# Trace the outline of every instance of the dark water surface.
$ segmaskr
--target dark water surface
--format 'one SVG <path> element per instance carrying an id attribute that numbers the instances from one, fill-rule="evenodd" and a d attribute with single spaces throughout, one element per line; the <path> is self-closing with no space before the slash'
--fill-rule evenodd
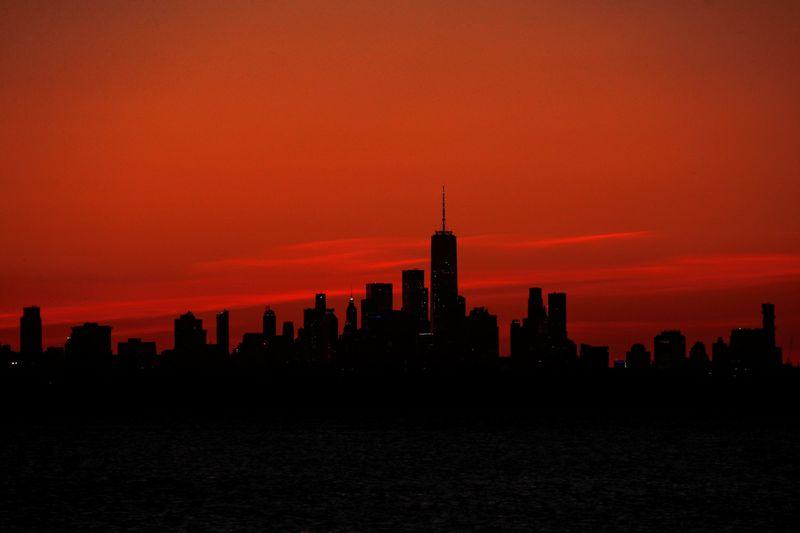
<path id="1" fill-rule="evenodd" d="M 6 530 L 171 530 L 466 530 L 483 529 L 564 531 L 800 531 L 800 426 L 794 421 L 700 417 L 684 420 L 665 415 L 658 417 L 501 416 L 488 412 L 463 411 L 424 417 L 378 414 L 345 416 L 275 415 L 254 417 L 174 418 L 129 418 L 124 421 L 68 419 L 5 424 L 0 451 L 0 525 Z"/>

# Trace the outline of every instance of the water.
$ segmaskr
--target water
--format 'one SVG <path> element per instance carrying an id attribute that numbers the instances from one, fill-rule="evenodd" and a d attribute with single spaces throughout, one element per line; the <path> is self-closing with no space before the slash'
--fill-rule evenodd
<path id="1" fill-rule="evenodd" d="M 422 419 L 411 417 L 369 417 L 291 416 L 196 419 L 61 420 L 5 425 L 1 452 L 0 521 L 3 530 L 150 530 L 154 531 L 239 530 L 466 530 L 485 529 L 559 531 L 794 531 L 800 530 L 800 427 L 796 422 L 693 419 L 688 421 L 560 416 L 532 418 L 498 417 L 494 414 L 465 412 Z"/>

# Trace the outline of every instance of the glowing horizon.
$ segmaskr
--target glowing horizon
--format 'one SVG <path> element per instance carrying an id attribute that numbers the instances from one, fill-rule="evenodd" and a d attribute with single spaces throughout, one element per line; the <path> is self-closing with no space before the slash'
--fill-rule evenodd
<path id="1" fill-rule="evenodd" d="M 23 306 L 41 305 L 46 345 L 61 344 L 69 325 L 96 320 L 114 326 L 114 344 L 132 335 L 158 341 L 160 350 L 171 346 L 171 318 L 191 308 L 207 321 L 219 308 L 231 308 L 231 341 L 258 327 L 261 306 L 272 305 L 281 320 L 299 321 L 314 292 L 326 292 L 340 315 L 351 288 L 361 296 L 366 282 L 392 281 L 399 302 L 401 268 L 424 268 L 429 285 L 429 235 L 440 226 L 440 185 L 447 186 L 447 225 L 459 238 L 459 282 L 469 307 L 485 306 L 500 319 L 501 353 L 508 352 L 508 324 L 525 313 L 528 286 L 569 293 L 570 329 L 577 341 L 611 346 L 612 359 L 667 328 L 683 329 L 689 343 L 728 335 L 732 327 L 758 325 L 761 302 L 776 304 L 778 342 L 786 357 L 800 334 L 800 219 L 797 215 L 800 123 L 800 44 L 796 37 L 800 6 L 793 2 L 564 5 L 558 2 L 412 2 L 391 6 L 355 1 L 340 5 L 322 2 L 258 5 L 238 1 L 116 5 L 90 1 L 76 6 L 6 2 L 0 22 L 0 157 L 0 251 L 0 344 L 18 345 L 18 321 Z"/>

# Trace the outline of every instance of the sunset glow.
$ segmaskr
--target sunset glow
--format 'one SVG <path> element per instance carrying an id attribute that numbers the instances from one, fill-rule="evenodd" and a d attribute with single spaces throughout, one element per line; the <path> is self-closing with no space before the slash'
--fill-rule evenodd
<path id="1" fill-rule="evenodd" d="M 71 325 L 91 320 L 113 325 L 113 342 L 136 336 L 172 347 L 172 319 L 189 309 L 205 320 L 213 338 L 213 313 L 230 308 L 232 340 L 257 327 L 265 304 L 275 309 L 279 320 L 297 321 L 319 291 L 341 315 L 351 291 L 361 298 L 366 282 L 393 282 L 398 302 L 402 268 L 425 268 L 428 282 L 430 234 L 440 226 L 440 190 L 446 185 L 448 226 L 459 236 L 459 287 L 470 307 L 485 306 L 499 317 L 502 353 L 507 353 L 509 322 L 525 315 L 528 286 L 569 293 L 569 334 L 577 341 L 610 346 L 613 360 L 638 341 L 651 347 L 654 334 L 671 327 L 708 344 L 738 326 L 758 326 L 762 301 L 776 304 L 778 343 L 795 364 L 800 361 L 800 64 L 800 4 L 793 2 L 588 3 L 568 9 L 560 2 L 405 2 L 392 5 L 356 1 L 335 5 L 329 2 L 5 3 L 0 8 L 0 341 L 16 348 L 22 306 L 41 306 L 45 345 L 62 345 Z"/>

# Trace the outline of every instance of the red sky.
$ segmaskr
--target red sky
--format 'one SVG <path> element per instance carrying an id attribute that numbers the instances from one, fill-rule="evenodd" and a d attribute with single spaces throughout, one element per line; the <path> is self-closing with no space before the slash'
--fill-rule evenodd
<path id="1" fill-rule="evenodd" d="M 341 315 L 350 287 L 361 297 L 366 281 L 394 281 L 398 303 L 401 268 L 428 267 L 428 238 L 439 223 L 439 190 L 448 186 L 448 222 L 459 237 L 460 283 L 469 306 L 486 306 L 499 315 L 505 353 L 510 319 L 523 316 L 528 286 L 569 293 L 569 333 L 578 342 L 611 345 L 613 358 L 665 328 L 681 328 L 689 339 L 709 342 L 736 326 L 758 326 L 761 301 L 776 303 L 779 342 L 800 362 L 800 6 L 795 2 L 488 2 L 202 2 L 1 3 L 0 18 L 0 342 L 18 346 L 17 322 L 23 305 L 41 305 L 47 344 L 62 344 L 70 325 L 89 320 L 113 324 L 115 341 L 138 335 L 171 347 L 171 319 L 190 308 L 208 320 L 213 340 L 213 311 L 231 308 L 233 337 L 258 328 L 261 308 L 270 303 L 281 320 L 298 320 L 316 291 L 325 291 Z"/>

